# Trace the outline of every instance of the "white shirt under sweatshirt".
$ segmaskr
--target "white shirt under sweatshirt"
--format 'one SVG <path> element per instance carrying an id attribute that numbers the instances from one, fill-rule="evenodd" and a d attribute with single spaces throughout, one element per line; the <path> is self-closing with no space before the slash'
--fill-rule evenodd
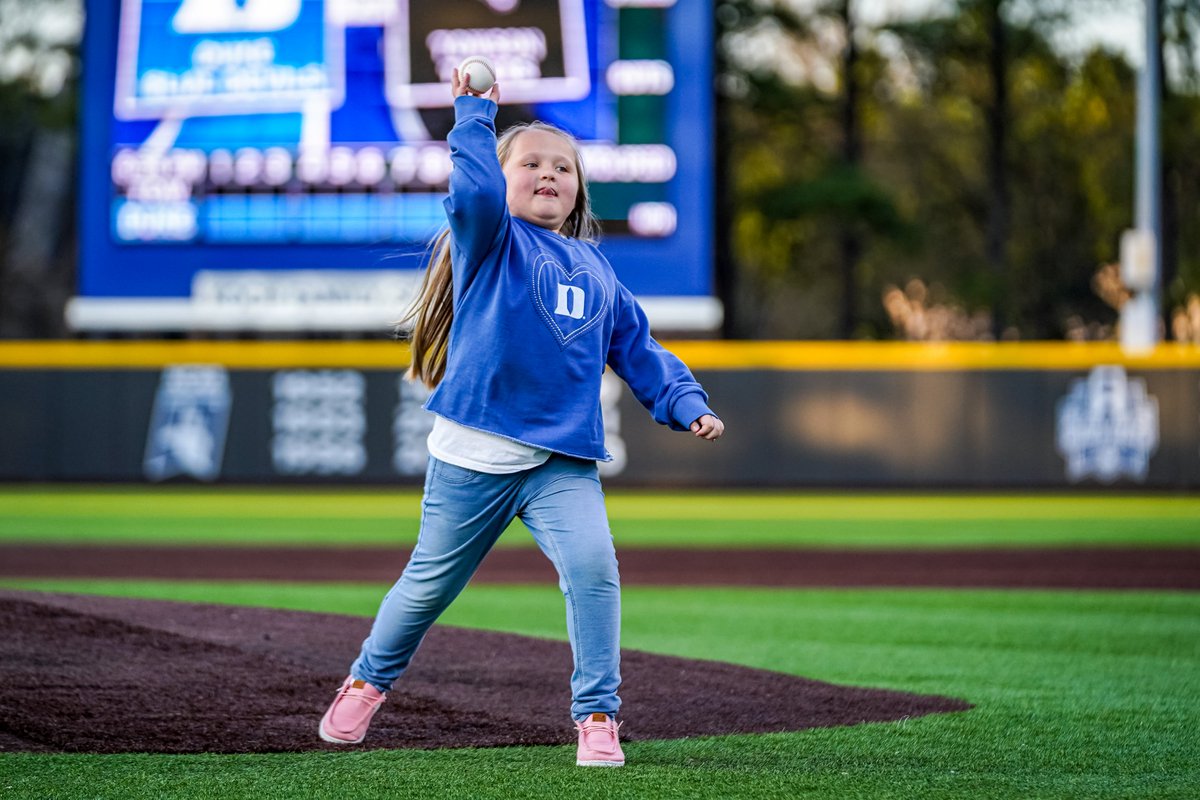
<path id="1" fill-rule="evenodd" d="M 541 465 L 551 456 L 551 450 L 538 448 L 494 434 L 465 426 L 435 414 L 435 421 L 427 442 L 429 452 L 437 459 L 461 467 L 491 474 L 508 474 L 525 470 Z"/>

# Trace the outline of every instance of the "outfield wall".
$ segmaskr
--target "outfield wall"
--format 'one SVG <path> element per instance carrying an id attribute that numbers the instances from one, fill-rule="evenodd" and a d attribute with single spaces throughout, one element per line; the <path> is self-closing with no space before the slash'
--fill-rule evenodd
<path id="1" fill-rule="evenodd" d="M 1060 343 L 985 344 L 668 342 L 693 368 L 728 427 L 728 437 L 714 444 L 656 426 L 617 379 L 607 385 L 603 400 L 609 448 L 617 458 L 604 468 L 609 484 L 752 487 L 1143 487 L 1200 489 L 1200 347 L 1162 346 L 1146 357 L 1128 357 L 1113 345 Z M 401 378 L 408 349 L 388 342 L 19 342 L 0 345 L 0 481 L 417 483 L 422 477 L 430 416 L 420 408 L 424 392 Z"/>

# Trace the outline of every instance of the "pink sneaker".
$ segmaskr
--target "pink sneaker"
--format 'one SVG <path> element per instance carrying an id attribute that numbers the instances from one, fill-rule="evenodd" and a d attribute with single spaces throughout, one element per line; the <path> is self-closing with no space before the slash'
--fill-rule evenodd
<path id="1" fill-rule="evenodd" d="M 602 713 L 593 713 L 583 720 L 575 723 L 579 733 L 577 755 L 577 766 L 588 766 L 619 767 L 625 765 L 625 758 L 618 739 L 619 724 L 611 717 Z"/>
<path id="2" fill-rule="evenodd" d="M 365 681 L 347 677 L 319 725 L 319 736 L 325 741 L 336 744 L 356 744 L 363 741 L 372 718 L 379 706 L 387 696 Z"/>

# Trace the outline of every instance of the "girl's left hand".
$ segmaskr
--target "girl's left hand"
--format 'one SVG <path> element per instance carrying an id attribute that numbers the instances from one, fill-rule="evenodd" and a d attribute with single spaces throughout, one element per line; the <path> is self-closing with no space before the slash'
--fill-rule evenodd
<path id="1" fill-rule="evenodd" d="M 723 435 L 724 431 L 724 425 L 721 420 L 710 414 L 705 414 L 692 423 L 690 428 L 696 437 L 705 439 L 709 441 L 715 441 Z"/>

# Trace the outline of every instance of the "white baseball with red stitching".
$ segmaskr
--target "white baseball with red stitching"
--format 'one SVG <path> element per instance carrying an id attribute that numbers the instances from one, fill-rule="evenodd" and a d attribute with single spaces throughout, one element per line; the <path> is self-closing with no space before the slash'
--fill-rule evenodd
<path id="1" fill-rule="evenodd" d="M 496 74 L 494 66 L 489 59 L 484 56 L 469 56 L 461 62 L 458 68 L 460 78 L 465 75 L 469 76 L 468 86 L 474 92 L 482 94 L 488 91 L 496 81 Z"/>

